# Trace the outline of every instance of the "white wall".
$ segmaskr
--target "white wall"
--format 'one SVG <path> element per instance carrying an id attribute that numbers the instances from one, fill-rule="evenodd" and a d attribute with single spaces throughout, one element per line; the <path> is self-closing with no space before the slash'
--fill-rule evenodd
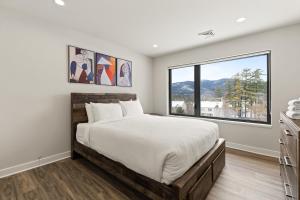
<path id="1" fill-rule="evenodd" d="M 154 97 L 154 108 L 156 113 L 167 114 L 168 96 L 168 81 L 167 68 L 171 66 L 204 61 L 214 59 L 254 52 L 268 50 L 272 50 L 271 67 L 272 117 L 272 128 L 235 124 L 230 124 L 219 121 L 221 136 L 227 139 L 227 142 L 235 143 L 248 146 L 246 149 L 261 148 L 261 152 L 275 151 L 279 150 L 278 140 L 279 136 L 279 127 L 278 123 L 280 110 L 281 111 L 286 109 L 288 100 L 296 97 L 300 97 L 300 92 L 299 88 L 300 84 L 300 24 L 291 26 L 266 32 L 247 36 L 193 49 L 175 53 L 154 59 L 153 83 Z"/>
<path id="2" fill-rule="evenodd" d="M 152 59 L 132 51 L 124 47 L 61 27 L 36 19 L 20 15 L 8 10 L 0 10 L 0 54 L 1 62 L 0 67 L 1 71 L 0 86 L 1 95 L 0 100 L 1 104 L 0 119 L 1 124 L 0 133 L 0 170 L 5 168 L 35 160 L 40 156 L 44 157 L 70 150 L 70 92 L 90 92 L 99 93 L 108 92 L 137 93 L 143 105 L 145 112 L 152 112 L 153 107 L 152 92 Z M 68 83 L 67 79 L 68 75 L 67 60 L 67 46 L 69 44 L 111 55 L 128 59 L 133 62 L 133 88 L 126 88 Z"/>

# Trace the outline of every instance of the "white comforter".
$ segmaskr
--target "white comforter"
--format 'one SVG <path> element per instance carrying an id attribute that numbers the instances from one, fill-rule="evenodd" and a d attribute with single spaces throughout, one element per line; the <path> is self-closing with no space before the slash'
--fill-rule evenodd
<path id="1" fill-rule="evenodd" d="M 136 117 L 126 117 L 120 120 L 98 122 L 91 124 L 78 124 L 77 140 L 109 158 L 122 164 L 138 173 L 163 183 L 169 184 L 184 174 L 190 167 L 213 147 L 219 136 L 218 126 L 214 123 L 196 119 L 189 119 L 170 117 L 163 117 L 147 115 L 143 115 Z"/>

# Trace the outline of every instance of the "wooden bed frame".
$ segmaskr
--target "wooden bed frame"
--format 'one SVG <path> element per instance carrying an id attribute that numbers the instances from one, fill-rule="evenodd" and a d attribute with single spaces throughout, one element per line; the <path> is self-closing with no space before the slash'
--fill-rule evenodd
<path id="1" fill-rule="evenodd" d="M 212 187 L 225 165 L 225 139 L 219 138 L 214 147 L 198 161 L 182 176 L 169 185 L 164 184 L 139 174 L 129 169 L 120 163 L 116 162 L 77 142 L 76 137 L 76 132 L 77 124 L 87 122 L 87 116 L 84 104 L 92 102 L 105 103 L 112 103 L 120 101 L 136 100 L 136 94 L 128 94 L 106 93 L 101 94 L 87 93 L 71 93 L 71 158 L 76 159 L 79 155 L 92 162 L 106 172 L 110 174 L 116 179 L 124 183 L 131 188 L 141 193 L 147 197 L 154 200 L 198 200 L 205 199 L 209 191 Z"/>

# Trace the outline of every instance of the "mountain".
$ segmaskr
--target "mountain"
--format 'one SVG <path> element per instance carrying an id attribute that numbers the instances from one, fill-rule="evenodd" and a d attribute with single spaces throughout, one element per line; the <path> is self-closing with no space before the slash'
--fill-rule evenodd
<path id="1" fill-rule="evenodd" d="M 215 90 L 217 87 L 224 91 L 226 86 L 226 82 L 232 80 L 230 79 L 221 79 L 217 80 L 202 80 L 201 83 L 201 95 L 210 96 L 214 96 L 215 92 Z M 186 82 L 181 82 L 173 83 L 172 86 L 172 94 L 175 95 L 183 95 L 185 96 L 190 95 L 194 93 L 194 82 L 192 81 L 184 81 Z"/>
<path id="2" fill-rule="evenodd" d="M 177 82 L 172 84 L 172 94 L 175 95 L 190 95 L 194 93 L 194 82 L 192 81 L 186 81 L 184 82 Z"/>
<path id="3" fill-rule="evenodd" d="M 202 80 L 201 83 L 201 95 L 208 96 L 214 96 L 216 88 L 220 88 L 223 91 L 225 91 L 226 87 L 226 83 L 227 81 L 231 81 L 233 79 L 227 79 L 223 78 L 225 79 L 213 80 Z"/>

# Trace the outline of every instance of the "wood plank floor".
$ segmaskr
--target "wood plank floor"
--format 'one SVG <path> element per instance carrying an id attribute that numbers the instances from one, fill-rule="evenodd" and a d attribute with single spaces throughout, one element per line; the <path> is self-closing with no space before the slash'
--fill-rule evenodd
<path id="1" fill-rule="evenodd" d="M 74 161 L 67 159 L 8 177 L 0 179 L 0 200 L 45 200 L 98 200 L 144 200 L 145 198 L 128 189 L 121 189 L 121 183 L 115 181 L 108 175 L 104 173 L 93 165 L 82 159 Z M 207 200 L 278 200 L 283 199 L 283 193 L 279 173 L 279 168 L 277 164 L 273 162 L 261 160 L 256 158 L 242 156 L 231 153 L 226 153 L 226 166 L 216 183 L 208 195 Z"/>
<path id="2" fill-rule="evenodd" d="M 214 186 L 211 190 L 208 196 L 207 200 L 280 200 L 284 199 L 283 190 L 280 177 L 280 171 L 278 163 L 267 161 L 252 157 L 248 157 L 234 154 L 230 153 L 226 153 L 226 165 L 222 173 L 218 179 Z"/>

